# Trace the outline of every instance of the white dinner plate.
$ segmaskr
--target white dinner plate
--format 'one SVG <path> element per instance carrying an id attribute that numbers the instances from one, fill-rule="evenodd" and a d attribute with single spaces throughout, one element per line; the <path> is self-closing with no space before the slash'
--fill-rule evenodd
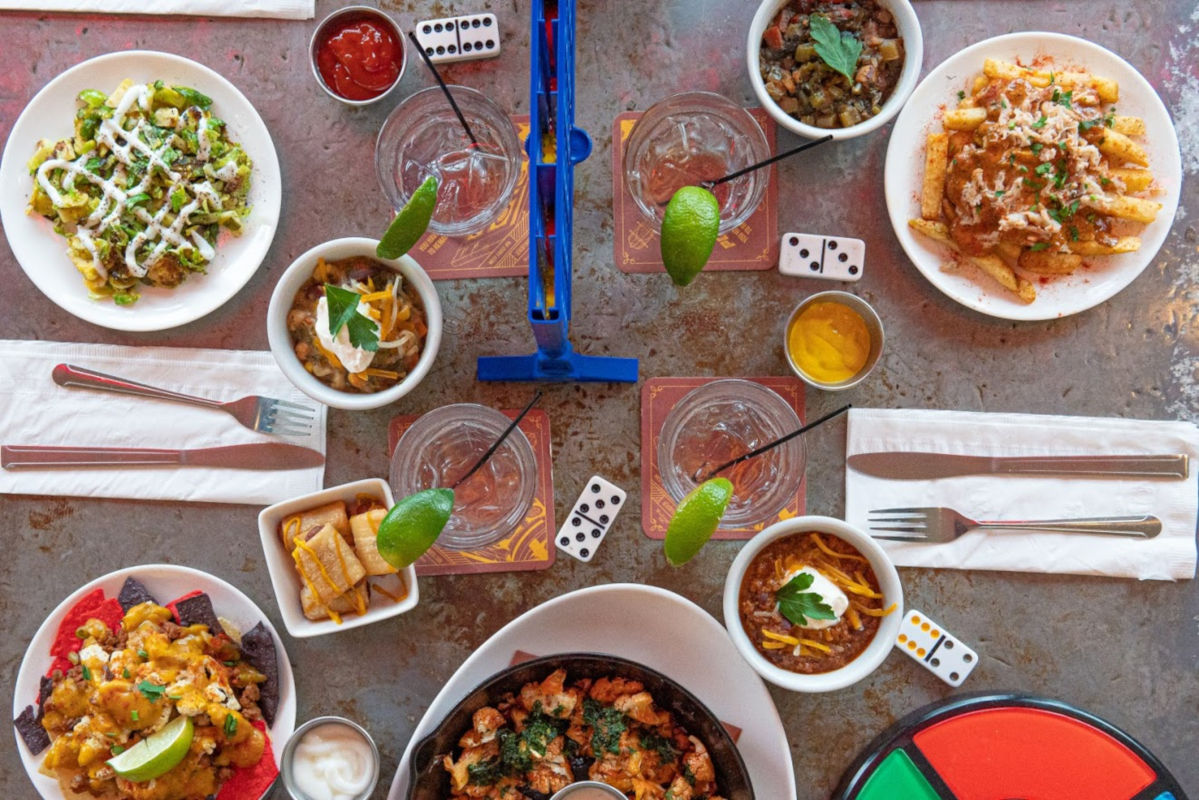
<path id="1" fill-rule="evenodd" d="M 278 160 L 269 132 L 255 108 L 235 86 L 212 69 L 184 57 L 160 52 L 131 50 L 99 56 L 72 67 L 48 83 L 27 105 L 11 130 L 0 164 L 0 219 L 12 251 L 31 281 L 52 301 L 76 317 L 110 329 L 132 331 L 163 330 L 197 320 L 229 301 L 246 283 L 262 263 L 274 237 L 281 207 L 281 180 Z M 77 93 L 88 88 L 111 94 L 125 78 L 144 84 L 156 80 L 192 87 L 213 99 L 212 113 L 227 123 L 228 137 L 241 144 L 253 163 L 248 201 L 252 207 L 240 237 L 223 232 L 205 274 L 194 274 L 174 290 L 139 285 L 140 300 L 129 306 L 119 306 L 110 300 L 91 300 L 81 276 L 68 255 L 66 238 L 54 232 L 51 220 L 26 213 L 34 182 L 26 167 L 39 139 L 58 140 L 72 135 Z"/>
<path id="2" fill-rule="evenodd" d="M 664 589 L 636 584 L 610 584 L 573 591 L 537 606 L 501 628 L 466 660 L 436 696 L 416 728 L 398 766 L 387 800 L 405 800 L 410 785 L 409 765 L 413 750 L 471 690 L 495 673 L 509 666 L 517 650 L 539 656 L 570 652 L 598 652 L 631 659 L 666 674 L 694 694 L 722 720 L 743 730 L 736 744 L 752 780 L 755 796 L 761 800 L 778 800 L 796 797 L 795 777 L 787 738 L 777 711 L 763 682 L 741 657 L 723 627 L 707 612 L 683 597 Z"/>
<path id="3" fill-rule="evenodd" d="M 1040 320 L 1058 318 L 1087 310 L 1109 299 L 1135 279 L 1154 258 L 1170 230 L 1179 200 L 1182 175 L 1178 140 L 1168 112 L 1152 86 L 1126 61 L 1103 47 L 1073 36 L 1041 32 L 1022 32 L 995 37 L 965 48 L 932 70 L 918 86 L 897 119 L 889 143 L 885 167 L 885 194 L 891 223 L 901 245 L 917 269 L 938 289 L 963 305 L 990 316 L 1014 320 Z M 1027 64 L 1048 57 L 1056 68 L 1081 68 L 1119 82 L 1118 112 L 1144 118 L 1148 131 L 1143 141 L 1150 160 L 1149 167 L 1164 193 L 1154 198 L 1164 205 L 1154 221 L 1140 232 L 1141 249 L 1133 253 L 1088 258 L 1075 274 L 1036 282 L 1037 298 L 1028 305 L 970 266 L 946 271 L 943 266 L 954 262 L 951 249 L 912 232 L 907 221 L 919 216 L 919 197 L 923 178 L 926 135 L 939 130 L 943 109 L 956 107 L 958 91 L 967 90 L 973 76 L 981 73 L 986 57 Z"/>
<path id="4" fill-rule="evenodd" d="M 81 597 L 97 588 L 103 589 L 106 597 L 116 598 L 127 577 L 133 577 L 142 583 L 159 602 L 164 603 L 196 590 L 208 593 L 217 616 L 228 619 L 244 633 L 261 621 L 274 639 L 279 671 L 279 701 L 274 723 L 270 729 L 271 744 L 277 765 L 284 745 L 294 730 L 296 713 L 296 696 L 292 669 L 281 639 L 270 621 L 248 597 L 232 585 L 205 572 L 182 566 L 159 564 L 125 568 L 93 580 L 73 593 L 54 609 L 33 636 L 17 674 L 13 703 L 13 718 L 17 717 L 28 705 L 35 704 L 39 693 L 39 681 L 51 664 L 50 648 L 62 619 Z M 19 734 L 14 731 L 21 760 L 38 793 L 46 800 L 65 800 L 57 779 L 39 772 L 43 755 L 32 755 Z"/>

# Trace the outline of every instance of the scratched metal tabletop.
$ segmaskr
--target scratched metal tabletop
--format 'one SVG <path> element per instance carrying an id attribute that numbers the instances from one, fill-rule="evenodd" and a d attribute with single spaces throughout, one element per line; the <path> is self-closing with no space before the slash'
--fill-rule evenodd
<path id="1" fill-rule="evenodd" d="M 1012 323 L 978 315 L 940 294 L 906 260 L 887 222 L 881 175 L 889 130 L 812 151 L 780 165 L 779 229 L 846 234 L 866 239 L 865 277 L 850 288 L 874 304 L 887 326 L 887 346 L 877 371 L 846 394 L 807 393 L 809 418 L 842 404 L 1195 420 L 1199 415 L 1199 234 L 1199 15 L 1192 0 L 1129 3 L 1106 0 L 921 0 L 915 5 L 925 33 L 924 73 L 960 48 L 993 35 L 1020 30 L 1058 31 L 1090 39 L 1122 55 L 1152 83 L 1176 120 L 1186 181 L 1173 228 L 1161 252 L 1131 285 L 1096 309 L 1050 322 Z M 3 13 L 0 20 L 0 141 L 33 94 L 59 72 L 91 56 L 132 48 L 164 50 L 197 59 L 231 79 L 259 110 L 275 141 L 284 179 L 282 218 L 272 248 L 244 290 L 219 311 L 183 327 L 154 334 L 120 334 L 66 316 L 22 273 L 7 244 L 0 244 L 0 338 L 266 350 L 264 315 L 273 285 L 291 260 L 316 243 L 347 235 L 377 236 L 390 213 L 372 170 L 373 140 L 393 101 L 351 111 L 322 94 L 311 76 L 306 50 L 315 22 Z M 577 123 L 592 134 L 595 151 L 576 171 L 573 341 L 582 352 L 639 357 L 641 381 L 653 376 L 789 374 L 780 345 L 784 318 L 800 297 L 836 284 L 782 277 L 776 271 L 711 273 L 679 291 L 662 275 L 625 275 L 614 267 L 610 127 L 614 116 L 686 89 L 707 89 L 750 104 L 743 40 L 756 3 L 745 0 L 579 0 Z M 380 798 L 427 704 L 464 659 L 502 625 L 536 604 L 576 588 L 617 581 L 643 582 L 676 591 L 717 616 L 724 574 L 739 546 L 717 541 L 686 567 L 673 570 L 640 528 L 639 385 L 551 384 L 541 404 L 551 419 L 556 513 L 566 514 L 589 475 L 598 473 L 631 490 L 628 506 L 590 565 L 563 556 L 546 572 L 422 578 L 420 606 L 407 615 L 337 635 L 303 640 L 283 636 L 297 679 L 300 720 L 328 712 L 353 717 L 372 731 L 384 756 Z M 981 653 L 981 663 L 962 690 L 1021 689 L 1077 704 L 1125 728 L 1159 756 L 1188 790 L 1199 793 L 1199 595 L 1194 584 L 1061 576 L 903 569 L 908 604 L 925 609 Z M 0 502 L 0 609 L 7 634 L 0 641 L 0 696 L 9 697 L 28 639 L 61 598 L 95 576 L 136 563 L 171 562 L 207 570 L 243 588 L 283 631 L 256 532 L 256 507 L 4 495 Z M 392 417 L 462 400 L 519 408 L 530 390 L 521 384 L 483 384 L 473 378 L 478 355 L 530 351 L 524 278 L 439 282 L 447 322 L 440 357 L 423 385 L 394 406 L 370 412 L 330 411 L 327 486 L 387 472 L 386 426 Z M 826 797 L 860 749 L 898 717 L 955 691 L 895 654 L 869 680 L 833 694 L 804 696 L 771 689 L 785 726 L 802 800 Z M 527 112 L 528 10 L 521 0 L 481 4 L 500 18 L 504 49 L 499 59 L 447 66 L 450 81 L 481 88 L 512 113 Z M 844 420 L 809 441 L 807 510 L 838 517 L 843 512 Z M 400 23 L 483 10 L 470 2 L 383 1 Z M 12 739 L 0 747 L 0 797 L 32 796 Z M 410 62 L 396 98 L 432 84 L 426 72 Z M 318 0 L 318 19 L 339 4 Z M 780 131 L 779 149 L 798 142 Z"/>

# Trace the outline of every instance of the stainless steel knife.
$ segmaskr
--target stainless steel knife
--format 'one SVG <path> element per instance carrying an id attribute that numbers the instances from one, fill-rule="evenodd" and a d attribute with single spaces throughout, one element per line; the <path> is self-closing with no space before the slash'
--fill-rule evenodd
<path id="1" fill-rule="evenodd" d="M 847 460 L 848 466 L 862 473 L 884 478 L 925 480 L 973 474 L 1054 475 L 1097 477 L 1122 477 L 1184 479 L 1188 476 L 1188 456 L 1184 454 L 1022 457 L 991 457 L 915 452 L 878 452 L 850 455 Z"/>
<path id="2" fill-rule="evenodd" d="M 288 443 L 257 443 L 194 449 L 162 449 L 20 445 L 0 445 L 0 465 L 3 469 L 153 466 L 209 467 L 266 470 L 284 470 L 310 468 L 322 465 L 326 459 L 319 451 Z"/>

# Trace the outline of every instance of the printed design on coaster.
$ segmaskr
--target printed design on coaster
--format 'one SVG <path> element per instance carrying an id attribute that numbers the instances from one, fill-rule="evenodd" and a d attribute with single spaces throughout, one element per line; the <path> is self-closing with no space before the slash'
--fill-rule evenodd
<path id="1" fill-rule="evenodd" d="M 555 541 L 557 547 L 580 561 L 590 562 L 615 521 L 615 517 L 622 508 L 627 495 L 624 490 L 598 475 L 594 475 L 586 483 L 580 496 L 558 532 Z"/>
<path id="2" fill-rule="evenodd" d="M 449 237 L 433 233 L 426 233 L 410 253 L 433 280 L 500 277 L 522 277 L 528 275 L 528 159 L 522 157 L 519 177 L 508 206 L 484 231 L 464 237 Z M 529 132 L 529 115 L 513 115 L 519 140 L 524 141 Z"/>
<path id="3" fill-rule="evenodd" d="M 548 416 L 543 409 L 532 409 L 518 426 L 528 439 L 534 452 L 537 465 L 537 484 L 528 514 L 517 528 L 499 541 L 481 548 L 463 551 L 434 546 L 414 564 L 417 575 L 469 574 L 478 573 L 524 571 L 546 569 L 554 563 L 556 550 L 550 545 L 554 531 L 554 508 L 550 428 Z M 404 432 L 420 415 L 402 415 L 392 419 L 388 429 L 389 457 Z M 500 409 L 506 415 L 514 419 L 518 410 Z"/>
<path id="4" fill-rule="evenodd" d="M 978 664 L 977 653 L 948 632 L 939 624 L 921 611 L 908 609 L 902 622 L 895 646 L 915 660 L 943 681 L 952 686 L 960 686 Z"/>
<path id="5" fill-rule="evenodd" d="M 625 112 L 617 116 L 613 124 L 612 150 L 615 261 L 621 271 L 627 273 L 664 273 L 659 252 L 659 232 L 656 225 L 645 218 L 625 188 L 623 160 L 624 146 L 636 120 L 643 112 Z M 778 179 L 776 168 L 770 167 L 770 178 L 764 200 L 745 223 L 718 238 L 711 257 L 705 267 L 705 271 L 748 271 L 773 269 L 777 261 L 776 254 L 779 241 L 777 230 Z M 776 137 L 776 124 L 761 108 L 747 108 L 761 126 L 767 138 L 770 152 L 774 152 Z"/>
<path id="6" fill-rule="evenodd" d="M 679 400 L 694 388 L 717 379 L 717 377 L 658 377 L 647 380 L 642 390 L 641 413 L 641 465 L 642 529 L 646 536 L 653 539 L 664 539 L 667 527 L 676 507 L 676 503 L 667 492 L 658 474 L 657 451 L 662 427 L 669 412 Z M 805 387 L 802 381 L 793 376 L 746 377 L 773 390 L 785 399 L 803 420 L 804 416 Z M 778 513 L 780 521 L 804 514 L 806 481 L 801 484 L 794 500 Z M 750 528 L 719 530 L 713 535 L 713 539 L 748 539 L 766 527 L 766 522 Z"/>

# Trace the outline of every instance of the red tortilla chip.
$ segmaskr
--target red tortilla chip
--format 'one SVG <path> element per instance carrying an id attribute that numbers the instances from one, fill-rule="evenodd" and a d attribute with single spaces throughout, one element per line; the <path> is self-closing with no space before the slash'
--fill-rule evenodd
<path id="1" fill-rule="evenodd" d="M 273 783 L 279 772 L 274 757 L 270 736 L 263 720 L 255 720 L 251 724 L 267 736 L 263 754 L 259 762 L 253 766 L 237 768 L 229 779 L 224 782 L 216 796 L 216 800 L 257 800 L 264 795 Z"/>
<path id="2" fill-rule="evenodd" d="M 201 595 L 203 592 L 199 590 L 194 590 L 167 603 L 165 607 L 171 610 L 174 617 L 174 621 L 178 624 L 181 624 L 177 604 L 188 599 Z"/>
<path id="3" fill-rule="evenodd" d="M 61 622 L 50 650 L 50 654 L 55 657 L 46 674 L 50 676 L 57 669 L 65 673 L 73 666 L 67 655 L 80 649 L 82 642 L 76 635 L 76 631 L 90 619 L 100 619 L 112 630 L 116 631 L 125 613 L 116 599 L 106 599 L 102 589 L 98 588 L 84 596 L 68 611 Z"/>

